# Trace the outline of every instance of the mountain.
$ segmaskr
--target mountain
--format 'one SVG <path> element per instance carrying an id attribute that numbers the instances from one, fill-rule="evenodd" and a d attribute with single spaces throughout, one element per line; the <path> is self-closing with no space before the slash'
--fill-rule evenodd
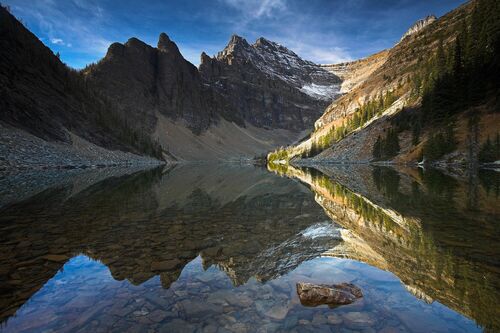
<path id="1" fill-rule="evenodd" d="M 385 63 L 389 52 L 387 49 L 365 58 L 349 62 L 334 64 L 328 64 L 320 65 L 321 67 L 337 76 L 342 80 L 340 88 L 340 93 L 344 94 L 349 92 L 354 89 L 362 83 L 376 70 Z"/>
<path id="2" fill-rule="evenodd" d="M 1 156 L 0 169 L 11 167 L 42 167 L 60 165 L 73 166 L 82 165 L 87 166 L 99 164 L 120 164 L 138 161 L 146 162 L 152 160 L 138 155 L 160 156 L 159 147 L 148 137 L 144 137 L 132 126 L 119 116 L 115 107 L 109 100 L 87 85 L 79 73 L 65 66 L 51 50 L 45 46 L 4 8 L 0 7 L 0 147 Z"/>
<path id="3" fill-rule="evenodd" d="M 309 128 L 328 103 L 339 95 L 339 88 L 341 80 L 335 75 L 313 63 L 302 59 L 292 51 L 276 43 L 261 37 L 252 46 L 242 37 L 233 34 L 228 44 L 217 56 L 211 58 L 203 53 L 201 58 L 200 71 L 203 78 L 234 105 L 244 119 L 255 126 L 271 128 L 282 128 L 294 130 L 303 130 Z"/>
<path id="4" fill-rule="evenodd" d="M 254 45 L 250 45 L 241 37 L 233 36 L 228 45 L 217 57 L 210 58 L 203 52 L 199 70 L 183 58 L 177 46 L 166 34 L 161 33 L 156 49 L 135 38 L 129 39 L 125 44 L 115 43 L 111 45 L 105 57 L 97 63 L 82 70 L 87 82 L 102 91 L 120 107 L 123 115 L 140 125 L 143 130 L 157 140 L 170 155 L 179 160 L 204 160 L 246 158 L 265 153 L 273 148 L 291 143 L 304 136 L 303 131 L 311 127 L 326 105 L 338 94 L 340 79 L 333 74 L 310 62 L 303 60 L 290 50 L 261 37 Z"/>
<path id="5" fill-rule="evenodd" d="M 251 46 L 242 38 L 234 36 L 227 47 L 214 59 L 202 54 L 202 63 L 199 69 L 184 59 L 177 46 L 165 33 L 160 34 L 156 48 L 132 37 L 125 43 L 112 43 L 104 58 L 79 72 L 69 68 L 2 6 L 0 29 L 2 40 L 0 83 L 2 81 L 0 125 L 0 151 L 5 158 L 0 162 L 0 168 L 40 168 L 62 166 L 70 167 L 153 162 L 148 156 L 170 160 L 224 160 L 248 158 L 297 141 L 321 114 L 323 109 L 339 92 L 340 78 L 313 63 L 303 60 L 287 48 L 262 38 Z"/>
<path id="6" fill-rule="evenodd" d="M 210 89 L 205 87 L 196 67 L 184 59 L 175 43 L 171 41 L 166 34 L 162 33 L 159 37 L 158 46 L 154 48 L 135 38 L 130 38 L 125 44 L 113 43 L 109 48 L 105 57 L 97 63 L 86 67 L 83 72 L 87 81 L 94 86 L 103 91 L 121 107 L 123 113 L 133 121 L 139 123 L 146 131 L 153 132 L 159 114 L 174 120 L 181 119 L 185 121 L 186 126 L 196 133 L 200 133 L 211 125 L 217 122 L 218 117 L 231 108 L 224 104 L 224 100 Z M 233 120 L 241 124 L 236 117 Z"/>
<path id="7" fill-rule="evenodd" d="M 322 67 L 344 78 L 342 91 L 346 93 L 328 106 L 321 117 L 315 123 L 314 132 L 305 140 L 295 145 L 268 155 L 270 160 L 294 160 L 298 163 L 343 162 L 365 162 L 388 161 L 395 163 L 416 163 L 422 161 L 435 164 L 454 164 L 469 165 L 500 160 L 500 144 L 498 130 L 500 103 L 500 85 L 498 81 L 500 42 L 500 3 L 490 0 L 476 0 L 465 4 L 436 20 L 431 15 L 412 26 L 400 41 L 392 48 L 356 62 Z"/>
<path id="8" fill-rule="evenodd" d="M 402 40 L 411 35 L 417 33 L 430 24 L 437 20 L 437 17 L 433 15 L 429 15 L 423 19 L 419 20 L 413 25 L 409 28 L 407 32 L 402 36 L 401 40 Z"/>

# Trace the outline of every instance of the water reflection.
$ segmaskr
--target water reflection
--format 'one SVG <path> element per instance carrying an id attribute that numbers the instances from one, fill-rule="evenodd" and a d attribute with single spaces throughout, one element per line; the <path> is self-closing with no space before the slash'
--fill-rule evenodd
<path id="1" fill-rule="evenodd" d="M 350 232 L 343 239 L 342 250 L 332 252 L 344 252 L 344 257 L 353 258 L 390 271 L 397 275 L 411 293 L 429 303 L 437 301 L 473 319 L 484 328 L 495 331 L 500 327 L 498 302 L 500 298 L 499 258 L 500 250 L 499 200 L 493 184 L 498 183 L 498 174 L 489 172 L 479 174 L 480 179 L 486 180 L 486 186 L 479 186 L 474 178 L 475 186 L 470 186 L 471 178 L 449 175 L 433 170 L 404 169 L 400 172 L 388 167 L 358 167 L 324 166 L 317 169 L 301 169 L 289 168 L 285 174 L 299 179 L 308 184 L 316 195 L 316 200 L 333 220 Z"/>
<path id="2" fill-rule="evenodd" d="M 200 165 L 136 172 L 118 172 L 109 177 L 82 175 L 79 182 L 60 182 L 43 190 L 38 186 L 35 195 L 4 207 L 0 213 L 1 331 L 8 331 L 188 331 L 317 331 L 420 331 L 427 326 L 437 331 L 464 332 L 479 330 L 470 317 L 485 328 L 498 329 L 498 186 L 476 188 L 473 201 L 460 179 L 412 171 L 399 173 L 391 169 L 289 169 L 286 174 L 299 180 L 280 177 L 261 169 L 241 166 Z M 366 297 L 350 305 L 331 310 L 327 307 L 307 308 L 300 305 L 294 288 L 297 281 L 320 283 L 352 282 L 361 287 Z"/>

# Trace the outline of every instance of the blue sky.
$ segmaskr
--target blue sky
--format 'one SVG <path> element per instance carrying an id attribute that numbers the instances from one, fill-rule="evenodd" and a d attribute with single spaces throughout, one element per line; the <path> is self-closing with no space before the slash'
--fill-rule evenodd
<path id="1" fill-rule="evenodd" d="M 160 32 L 166 32 L 178 45 L 185 58 L 197 65 L 202 51 L 212 56 L 223 49 L 232 34 L 236 33 L 252 42 L 261 36 L 287 46 L 305 59 L 320 63 L 333 63 L 360 58 L 392 46 L 413 22 L 429 14 L 440 16 L 462 4 L 465 0 L 261 0 L 159 0 L 153 1 L 117 0 L 2 0 L 3 4 L 9 6 L 14 14 L 19 18 L 48 46 L 56 52 L 60 52 L 62 60 L 72 67 L 80 68 L 103 57 L 112 41 L 124 42 L 131 37 L 136 37 L 155 46 Z"/>

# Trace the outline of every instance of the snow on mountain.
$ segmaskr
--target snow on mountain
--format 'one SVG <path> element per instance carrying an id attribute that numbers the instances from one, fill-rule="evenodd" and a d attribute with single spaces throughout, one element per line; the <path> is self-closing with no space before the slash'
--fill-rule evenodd
<path id="1" fill-rule="evenodd" d="M 316 99 L 330 101 L 340 95 L 340 78 L 334 74 L 326 70 L 313 62 L 304 60 L 295 53 L 287 48 L 277 43 L 268 40 L 262 37 L 258 39 L 254 44 L 250 45 L 244 38 L 233 35 L 227 47 L 217 55 L 217 60 L 225 60 L 230 63 L 235 62 L 248 62 L 267 75 L 275 77 L 291 85 L 300 91 Z"/>
<path id="2" fill-rule="evenodd" d="M 317 99 L 332 100 L 336 99 L 340 94 L 341 96 L 340 89 L 340 83 L 331 85 L 318 85 L 314 83 L 304 85 L 304 86 L 300 88 L 301 91 Z"/>

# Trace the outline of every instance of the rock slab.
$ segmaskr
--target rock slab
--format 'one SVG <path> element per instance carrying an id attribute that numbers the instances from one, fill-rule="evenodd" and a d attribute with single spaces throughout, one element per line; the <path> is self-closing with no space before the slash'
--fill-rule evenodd
<path id="1" fill-rule="evenodd" d="M 301 304 L 305 306 L 316 306 L 326 304 L 330 306 L 344 305 L 353 303 L 357 299 L 363 297 L 361 289 L 353 284 L 348 283 L 334 284 L 330 285 L 299 282 L 296 286 L 297 291 Z"/>

